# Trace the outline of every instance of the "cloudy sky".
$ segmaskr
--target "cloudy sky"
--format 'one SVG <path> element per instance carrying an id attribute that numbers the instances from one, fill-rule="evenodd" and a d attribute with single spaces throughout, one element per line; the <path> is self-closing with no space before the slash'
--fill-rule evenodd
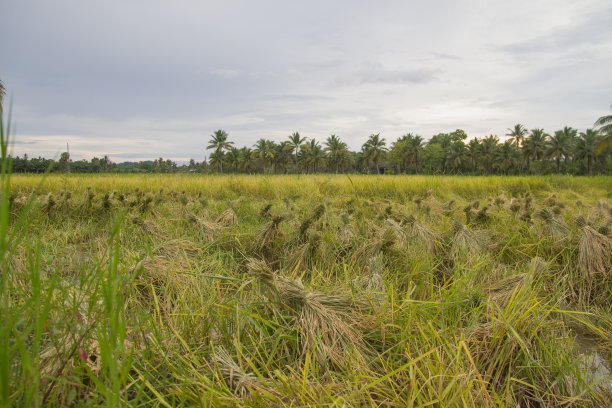
<path id="1" fill-rule="evenodd" d="M 612 100 L 612 4 L 609 0 L 417 1 L 326 1 L 67 0 L 0 0 L 0 75 L 12 100 L 12 115 L 16 133 L 14 153 L 54 157 L 64 150 L 67 140 L 74 160 L 107 154 L 115 161 L 142 160 L 161 156 L 176 160 L 203 159 L 209 134 L 222 127 L 238 146 L 251 145 L 261 137 L 281 141 L 293 132 L 322 141 L 333 132 L 357 150 L 370 134 L 379 132 L 389 142 L 410 131 L 427 137 L 462 127 L 470 137 L 507 133 L 506 129 L 518 123 L 551 131 L 569 125 L 583 130 L 609 111 Z"/>

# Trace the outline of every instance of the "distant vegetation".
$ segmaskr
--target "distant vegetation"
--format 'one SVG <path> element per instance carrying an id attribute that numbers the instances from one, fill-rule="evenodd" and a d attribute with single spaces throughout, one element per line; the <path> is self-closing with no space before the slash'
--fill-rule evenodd
<path id="1" fill-rule="evenodd" d="M 58 161 L 43 158 L 13 157 L 12 168 L 15 173 L 26 172 L 43 173 L 50 167 L 54 172 L 101 173 L 107 172 L 154 173 L 193 172 L 204 173 L 325 173 L 462 174 L 543 174 L 558 173 L 584 175 L 589 174 L 609 174 L 612 170 L 612 149 L 609 144 L 611 116 L 598 119 L 599 130 L 589 129 L 581 133 L 569 126 L 549 134 L 538 128 L 528 130 L 522 125 L 518 124 L 508 130 L 506 141 L 502 142 L 498 136 L 490 135 L 483 138 L 468 139 L 468 135 L 462 130 L 434 135 L 427 141 L 421 136 L 409 133 L 402 136 L 390 144 L 378 134 L 372 134 L 359 152 L 350 151 L 345 143 L 336 135 L 329 136 L 322 144 L 314 139 L 308 139 L 295 132 L 284 141 L 278 142 L 262 138 L 251 147 L 235 147 L 228 134 L 220 129 L 212 134 L 206 149 L 212 150 L 208 161 L 198 162 L 192 159 L 188 164 L 179 165 L 171 160 L 161 158 L 150 161 L 115 163 L 106 156 L 88 160 L 72 161 L 67 152 L 63 153 Z"/>

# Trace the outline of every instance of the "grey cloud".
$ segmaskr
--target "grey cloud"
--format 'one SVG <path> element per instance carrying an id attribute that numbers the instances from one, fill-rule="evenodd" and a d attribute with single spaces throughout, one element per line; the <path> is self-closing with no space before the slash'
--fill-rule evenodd
<path id="1" fill-rule="evenodd" d="M 595 13 L 592 13 L 572 24 L 552 30 L 550 33 L 525 40 L 498 46 L 491 47 L 510 54 L 526 55 L 545 52 L 565 53 L 569 50 L 579 47 L 598 45 L 612 42 L 612 7 L 609 6 Z"/>
<path id="2" fill-rule="evenodd" d="M 420 68 L 408 69 L 404 68 L 400 69 L 388 69 L 379 64 L 369 64 L 369 65 L 351 75 L 337 79 L 336 82 L 341 85 L 370 84 L 419 84 L 428 83 L 434 81 L 442 71 L 441 69 Z"/>
<path id="3" fill-rule="evenodd" d="M 456 55 L 444 53 L 436 52 L 431 52 L 429 53 L 433 58 L 437 59 L 446 60 L 459 61 L 464 59 Z"/>

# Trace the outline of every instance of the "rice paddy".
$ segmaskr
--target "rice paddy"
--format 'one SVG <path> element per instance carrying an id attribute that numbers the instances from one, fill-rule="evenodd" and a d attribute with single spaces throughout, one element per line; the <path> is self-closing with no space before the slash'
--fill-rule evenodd
<path id="1" fill-rule="evenodd" d="M 612 177 L 568 177 L 337 176 L 53 175 L 46 177 L 12 175 L 2 194 L 2 266 L 0 346 L 0 403 L 4 406 L 207 406 L 291 407 L 312 406 L 363 407 L 458 406 L 503 407 L 609 406 L 612 396 L 612 205 Z"/>

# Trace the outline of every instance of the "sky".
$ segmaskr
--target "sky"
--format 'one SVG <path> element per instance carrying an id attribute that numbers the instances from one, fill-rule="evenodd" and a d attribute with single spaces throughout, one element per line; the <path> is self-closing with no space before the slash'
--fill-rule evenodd
<path id="1" fill-rule="evenodd" d="M 470 138 L 496 134 L 504 141 L 508 129 L 518 123 L 552 132 L 567 125 L 583 130 L 592 126 L 597 117 L 609 114 L 612 101 L 612 3 L 608 0 L 541 0 L 323 1 L 67 0 L 0 0 L 0 76 L 6 88 L 5 112 L 11 104 L 15 154 L 56 158 L 69 142 L 73 160 L 107 155 L 114 161 L 136 161 L 162 157 L 180 161 L 204 159 L 208 140 L 215 130 L 224 129 L 237 146 L 251 146 L 260 138 L 282 141 L 294 132 L 321 142 L 334 133 L 353 150 L 359 150 L 370 134 L 380 132 L 388 143 L 411 131 L 427 139 L 437 133 L 465 129 Z"/>

